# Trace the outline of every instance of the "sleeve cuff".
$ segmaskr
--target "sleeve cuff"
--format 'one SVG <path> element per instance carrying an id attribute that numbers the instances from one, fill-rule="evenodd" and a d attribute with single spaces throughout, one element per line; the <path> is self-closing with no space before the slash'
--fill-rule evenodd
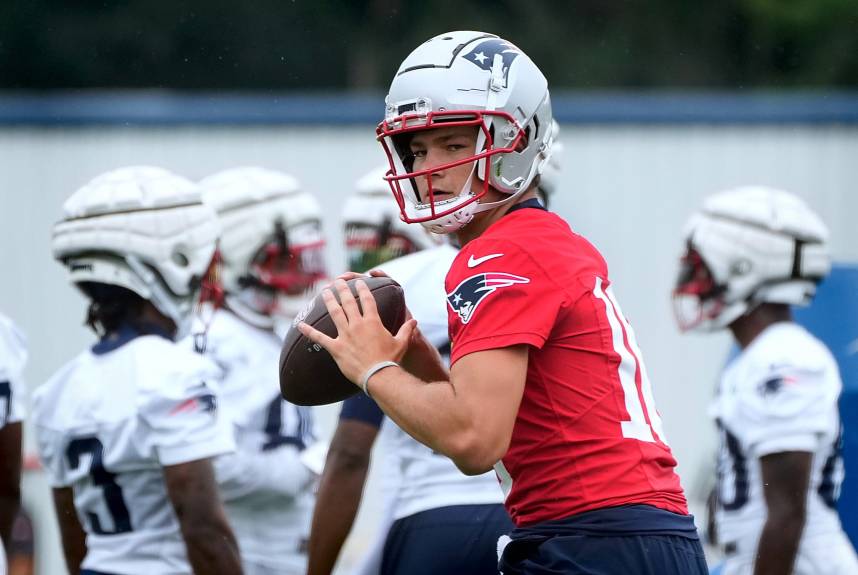
<path id="1" fill-rule="evenodd" d="M 797 434 L 765 439 L 757 442 L 751 446 L 752 451 L 758 458 L 776 453 L 789 452 L 793 451 L 800 452 L 809 452 L 813 453 L 817 450 L 819 442 L 817 434 L 810 433 L 806 434 Z"/>
<path id="2" fill-rule="evenodd" d="M 216 439 L 191 445 L 185 445 L 173 447 L 162 446 L 158 447 L 158 458 L 160 463 L 165 466 L 174 465 L 221 455 L 235 451 L 235 444 L 229 436 Z"/>

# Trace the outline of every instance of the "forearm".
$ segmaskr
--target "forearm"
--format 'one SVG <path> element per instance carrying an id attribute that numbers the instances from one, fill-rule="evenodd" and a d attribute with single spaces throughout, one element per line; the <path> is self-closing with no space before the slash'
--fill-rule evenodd
<path id="1" fill-rule="evenodd" d="M 388 368 L 374 374 L 368 387 L 373 398 L 390 418 L 403 430 L 420 442 L 452 459 L 463 472 L 474 474 L 487 471 L 496 460 L 484 455 L 481 451 L 485 444 L 481 444 L 476 424 L 479 419 L 479 407 L 458 395 L 454 384 L 450 380 L 427 383 L 402 369 Z"/>
<path id="2" fill-rule="evenodd" d="M 12 527 L 18 510 L 20 505 L 20 491 L 17 489 L 11 489 L 0 495 L 0 538 L 4 544 L 8 547 L 11 537 Z"/>
<path id="3" fill-rule="evenodd" d="M 754 575 L 788 575 L 792 573 L 804 525 L 804 517 L 799 516 L 779 518 L 770 516 L 764 525 L 758 545 Z"/>
<path id="4" fill-rule="evenodd" d="M 20 490 L 22 459 L 21 439 L 22 435 L 22 426 L 20 422 L 15 422 L 7 425 L 0 430 L 0 536 L 5 545 L 9 544 L 13 524 L 20 505 L 21 494 Z"/>
<path id="5" fill-rule="evenodd" d="M 213 516 L 203 521 L 198 521 L 191 525 L 187 522 L 182 523 L 182 533 L 188 553 L 188 558 L 194 573 L 200 575 L 215 573 L 226 575 L 240 575 L 242 570 L 238 546 L 233 534 L 224 517 Z"/>
<path id="6" fill-rule="evenodd" d="M 59 527 L 65 561 L 69 573 L 73 575 L 79 573 L 83 561 L 87 553 L 86 540 L 86 534 L 78 519 L 77 513 L 74 504 L 74 497 L 72 489 L 68 487 L 59 487 L 52 490 L 55 511 Z"/>
<path id="7" fill-rule="evenodd" d="M 309 545 L 308 575 L 328 575 L 332 572 L 345 541 L 353 525 L 358 509 L 366 477 L 366 467 L 350 467 L 339 462 L 336 454 L 331 454 L 326 464 L 325 471 L 321 479 L 313 515 Z"/>

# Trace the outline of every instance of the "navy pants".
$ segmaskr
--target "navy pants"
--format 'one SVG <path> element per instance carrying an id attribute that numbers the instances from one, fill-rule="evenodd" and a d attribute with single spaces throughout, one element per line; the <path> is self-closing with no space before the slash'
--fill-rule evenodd
<path id="1" fill-rule="evenodd" d="M 510 532 L 513 526 L 503 506 L 499 504 L 449 506 L 417 513 L 394 522 L 385 543 L 380 575 L 497 575 L 497 541 L 500 536 Z"/>
<path id="2" fill-rule="evenodd" d="M 505 549 L 499 567 L 504 575 L 705 575 L 709 575 L 700 541 L 676 535 L 627 535 L 621 536 L 561 535 L 544 540 L 513 540 Z"/>
<path id="3" fill-rule="evenodd" d="M 704 556 L 692 516 L 674 513 L 647 505 L 629 505 L 594 510 L 558 520 L 548 521 L 515 529 L 510 535 L 512 540 L 504 549 L 498 568 L 507 575 L 709 575 Z"/>

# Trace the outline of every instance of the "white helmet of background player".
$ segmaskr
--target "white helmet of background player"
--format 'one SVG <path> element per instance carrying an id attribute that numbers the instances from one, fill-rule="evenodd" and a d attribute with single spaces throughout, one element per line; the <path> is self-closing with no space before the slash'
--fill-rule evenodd
<path id="1" fill-rule="evenodd" d="M 387 179 L 399 205 L 404 222 L 422 224 L 435 233 L 453 233 L 470 222 L 475 214 L 512 200 L 527 189 L 536 176 L 541 173 L 550 155 L 552 139 L 552 113 L 546 79 L 530 58 L 512 44 L 492 34 L 470 31 L 456 31 L 439 35 L 420 45 L 401 64 L 391 84 L 386 100 L 385 118 L 378 126 L 377 133 L 389 159 L 391 171 Z M 473 156 L 462 161 L 413 172 L 408 143 L 413 132 L 433 128 L 453 126 L 475 126 L 478 136 Z M 473 163 L 471 177 L 457 196 L 434 202 L 431 174 L 465 163 Z M 490 187 L 510 196 L 502 202 L 479 203 Z M 421 203 L 415 184 L 415 178 L 427 178 L 429 201 Z M 478 193 L 472 192 L 471 183 L 474 178 L 483 185 Z"/>
<path id="2" fill-rule="evenodd" d="M 808 305 L 815 294 L 817 284 L 828 274 L 831 265 L 827 242 L 828 230 L 819 217 L 799 198 L 785 191 L 763 187 L 743 187 L 717 193 L 706 199 L 702 209 L 690 218 L 685 231 L 687 250 L 682 259 L 680 274 L 674 292 L 675 313 L 681 330 L 713 330 L 725 327 L 762 303 Z"/>
<path id="3" fill-rule="evenodd" d="M 222 231 L 219 247 L 221 262 L 221 279 L 228 307 L 250 322 L 263 327 L 272 327 L 275 316 L 290 319 L 304 307 L 307 297 L 326 276 L 320 206 L 313 196 L 302 189 L 294 177 L 277 171 L 258 167 L 238 167 L 213 174 L 200 182 L 205 202 L 216 210 L 221 223 Z"/>
<path id="4" fill-rule="evenodd" d="M 188 333 L 201 284 L 212 261 L 219 229 L 214 210 L 202 203 L 199 188 L 190 181 L 161 168 L 144 166 L 135 166 L 117 169 L 100 175 L 74 193 L 63 205 L 64 217 L 53 229 L 52 248 L 53 256 L 69 268 L 71 281 L 92 298 L 98 284 L 106 284 L 127 289 L 152 303 L 160 312 L 171 319 L 177 327 L 176 340 Z"/>
<path id="5" fill-rule="evenodd" d="M 397 206 L 390 201 L 390 188 L 384 178 L 389 168 L 385 166 L 374 169 L 360 178 L 356 184 L 354 193 L 347 199 L 342 214 L 349 270 L 365 272 L 388 260 L 438 245 L 442 239 L 419 225 L 409 224 L 402 221 Z"/>

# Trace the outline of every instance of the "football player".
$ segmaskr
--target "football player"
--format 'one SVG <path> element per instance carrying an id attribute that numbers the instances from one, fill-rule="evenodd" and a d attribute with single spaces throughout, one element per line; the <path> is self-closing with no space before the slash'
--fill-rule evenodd
<path id="1" fill-rule="evenodd" d="M 219 374 L 210 361 L 174 342 L 188 333 L 202 282 L 210 266 L 219 229 L 214 210 L 202 203 L 198 186 L 161 168 L 134 166 L 107 172 L 77 190 L 64 204 L 64 218 L 53 228 L 52 253 L 69 271 L 71 281 L 89 301 L 86 323 L 98 334 L 98 342 L 70 361 L 34 393 L 33 412 L 40 458 L 50 480 L 68 571 L 88 575 L 135 575 L 203 573 L 241 574 L 238 547 L 219 500 L 211 458 L 235 449 L 229 422 L 221 416 L 213 386 Z"/>
<path id="2" fill-rule="evenodd" d="M 449 372 L 412 318 L 393 337 L 382 326 L 367 286 L 358 281 L 362 313 L 353 299 L 322 291 L 339 335 L 333 339 L 302 323 L 300 331 L 332 353 L 344 375 L 374 398 L 388 416 L 413 437 L 449 457 L 467 474 L 480 474 L 494 467 L 504 490 L 506 507 L 515 525 L 499 563 L 504 574 L 571 572 L 706 574 L 703 553 L 653 398 L 652 388 L 635 336 L 614 295 L 605 262 L 596 249 L 537 201 L 538 178 L 552 152 L 552 117 L 547 81 L 533 62 L 516 46 L 489 33 L 461 31 L 442 34 L 420 45 L 403 61 L 390 87 L 378 136 L 392 165 L 388 179 L 404 220 L 422 224 L 435 233 L 454 234 L 461 248 L 446 277 L 446 299 L 452 348 Z M 346 282 L 338 279 L 331 288 L 344 293 Z"/>
<path id="3" fill-rule="evenodd" d="M 828 232 L 822 221 L 800 198 L 781 190 L 762 187 L 746 187 L 723 191 L 707 198 L 701 210 L 692 216 L 685 230 L 686 249 L 674 295 L 677 320 L 682 331 L 729 329 L 742 352 L 725 368 L 712 409 L 720 434 L 716 507 L 716 533 L 726 557 L 723 575 L 791 573 L 809 575 L 858 573 L 858 559 L 841 527 L 835 508 L 843 473 L 840 455 L 841 428 L 837 405 L 842 386 L 837 365 L 825 345 L 793 321 L 790 306 L 810 304 L 818 284 L 829 272 Z"/>
<path id="4" fill-rule="evenodd" d="M 358 510 L 369 465 L 371 448 L 379 435 L 387 447 L 384 463 L 384 488 L 387 499 L 378 537 L 370 552 L 363 555 L 354 573 L 373 574 L 497 573 L 496 540 L 512 528 L 502 505 L 502 493 L 492 473 L 469 477 L 461 473 L 449 459 L 415 440 L 387 419 L 372 399 L 362 394 L 345 400 L 320 482 L 311 534 L 309 575 L 330 575 Z M 417 318 L 426 337 L 447 359 L 450 351 L 443 288 L 444 276 L 458 251 L 420 226 L 402 222 L 383 177 L 388 168 L 373 170 L 358 181 L 355 192 L 346 203 L 342 214 L 350 270 L 367 270 L 378 266 L 402 285 L 410 312 Z"/>
<path id="5" fill-rule="evenodd" d="M 302 461 L 302 453 L 315 440 L 311 408 L 295 406 L 282 400 L 276 375 L 281 342 L 275 331 L 278 323 L 290 320 L 303 307 L 319 281 L 326 277 L 320 207 L 314 197 L 287 174 L 258 167 L 240 167 L 213 174 L 200 183 L 204 201 L 216 210 L 222 227 L 219 249 L 223 295 L 211 298 L 216 309 L 206 332 L 205 353 L 221 368 L 223 409 L 233 425 L 237 452 L 216 458 L 215 470 L 227 514 L 236 533 L 246 574 L 304 574 L 306 569 L 306 541 L 308 536 L 314 475 Z"/>
<path id="6" fill-rule="evenodd" d="M 0 573 L 5 573 L 7 567 L 6 550 L 11 540 L 12 527 L 20 505 L 20 489 L 22 458 L 22 425 L 24 384 L 22 378 L 27 356 L 25 340 L 11 320 L 0 314 Z"/>

